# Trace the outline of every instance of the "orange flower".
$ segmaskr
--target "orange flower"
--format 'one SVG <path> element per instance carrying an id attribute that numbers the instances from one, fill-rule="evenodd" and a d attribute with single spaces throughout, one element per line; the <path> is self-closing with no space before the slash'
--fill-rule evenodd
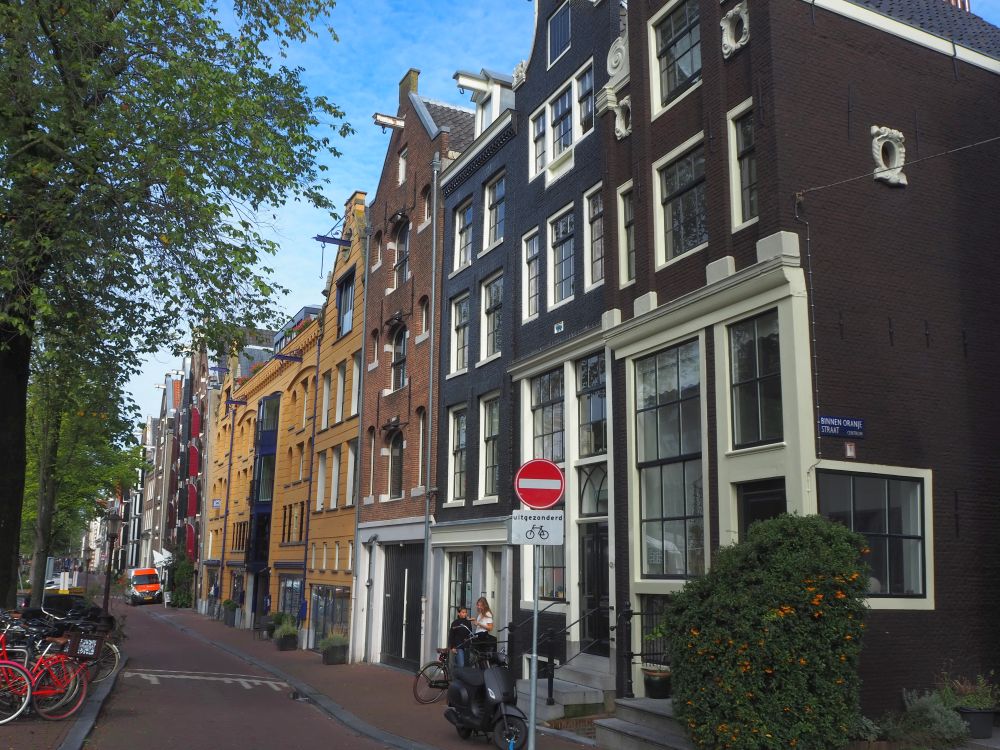
<path id="1" fill-rule="evenodd" d="M 848 596 L 842 591 L 838 590 L 834 596 L 838 599 L 844 599 Z"/>
<path id="2" fill-rule="evenodd" d="M 808 663 L 806 658 L 800 657 L 798 661 L 800 665 L 805 665 Z"/>

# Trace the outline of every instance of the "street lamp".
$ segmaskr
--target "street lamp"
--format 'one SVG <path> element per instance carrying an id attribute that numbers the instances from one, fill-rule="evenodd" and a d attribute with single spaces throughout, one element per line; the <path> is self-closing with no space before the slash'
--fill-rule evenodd
<path id="1" fill-rule="evenodd" d="M 111 511 L 106 518 L 108 542 L 108 547 L 106 563 L 106 574 L 105 587 L 103 601 L 103 610 L 108 614 L 112 572 L 112 557 L 115 544 L 122 525 L 122 518 L 116 511 Z"/>

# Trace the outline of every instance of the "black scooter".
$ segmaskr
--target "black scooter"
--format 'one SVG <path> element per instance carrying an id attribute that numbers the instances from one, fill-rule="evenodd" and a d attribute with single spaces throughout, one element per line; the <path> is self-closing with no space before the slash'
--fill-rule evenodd
<path id="1" fill-rule="evenodd" d="M 515 682 L 505 663 L 497 661 L 482 669 L 467 667 L 454 669 L 447 694 L 449 707 L 445 713 L 445 718 L 455 726 L 460 738 L 467 739 L 477 733 L 489 735 L 499 750 L 521 750 L 527 742 L 527 716 L 516 706 L 517 694 Z"/>

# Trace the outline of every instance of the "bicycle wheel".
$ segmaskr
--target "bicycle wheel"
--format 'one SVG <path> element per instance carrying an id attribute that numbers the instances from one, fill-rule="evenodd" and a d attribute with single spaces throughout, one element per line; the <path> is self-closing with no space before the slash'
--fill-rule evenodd
<path id="1" fill-rule="evenodd" d="M 31 698 L 31 678 L 28 672 L 21 666 L 15 663 L 5 662 L 0 665 L 0 724 L 7 723 L 21 714 L 27 706 Z"/>
<path id="2" fill-rule="evenodd" d="M 34 682 L 32 696 L 32 708 L 43 718 L 49 720 L 62 720 L 72 715 L 83 705 L 87 692 L 87 670 L 83 665 L 73 668 L 64 663 L 58 664 L 47 664 Z"/>
<path id="3" fill-rule="evenodd" d="M 104 644 L 98 657 L 87 663 L 87 669 L 88 679 L 90 683 L 97 683 L 102 681 L 111 675 L 117 667 L 120 661 L 120 651 L 116 645 L 106 641 Z"/>
<path id="4" fill-rule="evenodd" d="M 432 662 L 425 665 L 416 676 L 413 687 L 413 693 L 415 698 L 419 703 L 428 704 L 435 702 L 443 695 L 449 683 L 449 675 L 446 667 L 440 662 Z"/>

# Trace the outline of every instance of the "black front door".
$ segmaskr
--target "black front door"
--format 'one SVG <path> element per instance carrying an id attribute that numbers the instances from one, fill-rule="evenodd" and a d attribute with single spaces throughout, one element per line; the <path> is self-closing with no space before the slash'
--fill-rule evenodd
<path id="1" fill-rule="evenodd" d="M 609 656 L 609 561 L 608 526 L 606 521 L 580 524 L 580 550 L 581 572 L 580 584 L 581 600 L 581 648 L 584 652 L 600 656 Z"/>
<path id="2" fill-rule="evenodd" d="M 787 508 L 786 502 L 784 477 L 741 484 L 737 486 L 739 523 L 740 532 L 739 541 L 745 540 L 749 528 L 752 523 L 773 518 L 786 512 Z"/>
<path id="3" fill-rule="evenodd" d="M 383 625 L 381 660 L 386 663 L 416 671 L 419 667 L 420 651 L 420 625 L 423 566 L 423 546 L 419 544 L 385 545 L 385 588 L 382 613 Z"/>

